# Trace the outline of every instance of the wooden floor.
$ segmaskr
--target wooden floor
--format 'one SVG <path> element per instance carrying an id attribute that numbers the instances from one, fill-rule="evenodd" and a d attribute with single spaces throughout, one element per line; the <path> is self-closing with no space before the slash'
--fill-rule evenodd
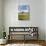
<path id="1" fill-rule="evenodd" d="M 19 43 L 30 44 L 39 44 L 45 46 L 46 46 L 46 42 L 43 40 L 11 40 L 7 43 Z"/>
<path id="2" fill-rule="evenodd" d="M 7 44 L 3 45 L 0 45 L 0 46 L 4 46 L 8 44 L 19 44 L 17 43 L 21 44 L 19 43 L 24 44 L 22 43 L 27 44 L 38 44 L 44 46 L 46 46 L 46 42 L 43 40 L 8 40 Z"/>

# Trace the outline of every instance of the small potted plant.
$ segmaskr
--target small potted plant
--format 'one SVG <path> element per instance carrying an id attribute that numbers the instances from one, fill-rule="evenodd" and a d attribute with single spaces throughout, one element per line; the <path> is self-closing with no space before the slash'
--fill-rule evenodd
<path id="1" fill-rule="evenodd" d="M 6 32 L 4 30 L 0 32 L 0 44 L 6 44 L 6 40 L 7 42 L 6 37 Z M 3 33 L 3 31 L 4 31 L 4 32 Z"/>
<path id="2" fill-rule="evenodd" d="M 6 39 L 6 32 L 3 32 L 3 39 Z"/>

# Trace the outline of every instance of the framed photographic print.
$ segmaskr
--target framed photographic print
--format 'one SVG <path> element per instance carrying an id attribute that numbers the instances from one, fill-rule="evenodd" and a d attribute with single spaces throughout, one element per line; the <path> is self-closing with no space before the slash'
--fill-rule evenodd
<path id="1" fill-rule="evenodd" d="M 29 9 L 30 11 L 29 5 L 19 5 L 18 8 L 18 12 L 19 10 L 18 15 L 18 20 L 29 20 L 29 15 L 30 17 Z"/>

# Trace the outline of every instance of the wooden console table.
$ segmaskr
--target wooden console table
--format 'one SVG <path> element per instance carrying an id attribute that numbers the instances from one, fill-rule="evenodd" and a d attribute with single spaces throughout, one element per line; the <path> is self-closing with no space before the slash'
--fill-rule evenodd
<path id="1" fill-rule="evenodd" d="M 19 37 L 20 36 L 22 35 L 23 36 L 24 34 L 24 37 L 21 37 L 20 38 L 20 39 L 23 38 L 23 40 L 28 40 L 34 39 L 38 39 L 38 27 L 9 27 L 9 38 L 10 40 L 17 39 L 16 36 L 17 35 L 19 35 L 18 37 L 19 40 Z M 32 36 L 32 37 L 31 38 L 31 36 Z M 29 38 L 30 39 L 28 39 L 28 38 Z"/>

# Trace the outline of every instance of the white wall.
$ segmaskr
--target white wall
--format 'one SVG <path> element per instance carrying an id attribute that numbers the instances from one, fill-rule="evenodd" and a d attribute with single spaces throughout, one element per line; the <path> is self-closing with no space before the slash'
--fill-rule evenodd
<path id="1" fill-rule="evenodd" d="M 45 16 L 44 13 L 45 15 L 44 10 L 44 0 L 5 0 L 4 3 L 4 20 L 5 32 L 6 30 L 8 36 L 9 32 L 9 27 L 11 26 L 15 27 L 13 26 L 17 27 L 20 26 L 18 27 L 23 26 L 25 27 L 26 26 L 35 26 L 39 27 L 39 38 L 41 39 L 45 39 L 45 29 L 44 31 L 45 27 L 45 18 L 44 20 Z M 24 19 L 24 21 L 18 20 L 18 9 L 17 9 L 19 4 L 23 4 L 22 3 L 31 5 L 30 6 L 30 20 L 28 21 L 29 20 L 25 21 Z"/>
<path id="2" fill-rule="evenodd" d="M 2 0 L 0 0 L 0 38 L 3 36 L 1 35 L 2 33 Z"/>
<path id="3" fill-rule="evenodd" d="M 2 17 L 1 19 L 2 15 L 2 1 L 0 0 L 0 27 L 1 25 L 1 21 Z"/>
<path id="4" fill-rule="evenodd" d="M 45 41 L 46 39 L 46 0 L 45 1 Z"/>

